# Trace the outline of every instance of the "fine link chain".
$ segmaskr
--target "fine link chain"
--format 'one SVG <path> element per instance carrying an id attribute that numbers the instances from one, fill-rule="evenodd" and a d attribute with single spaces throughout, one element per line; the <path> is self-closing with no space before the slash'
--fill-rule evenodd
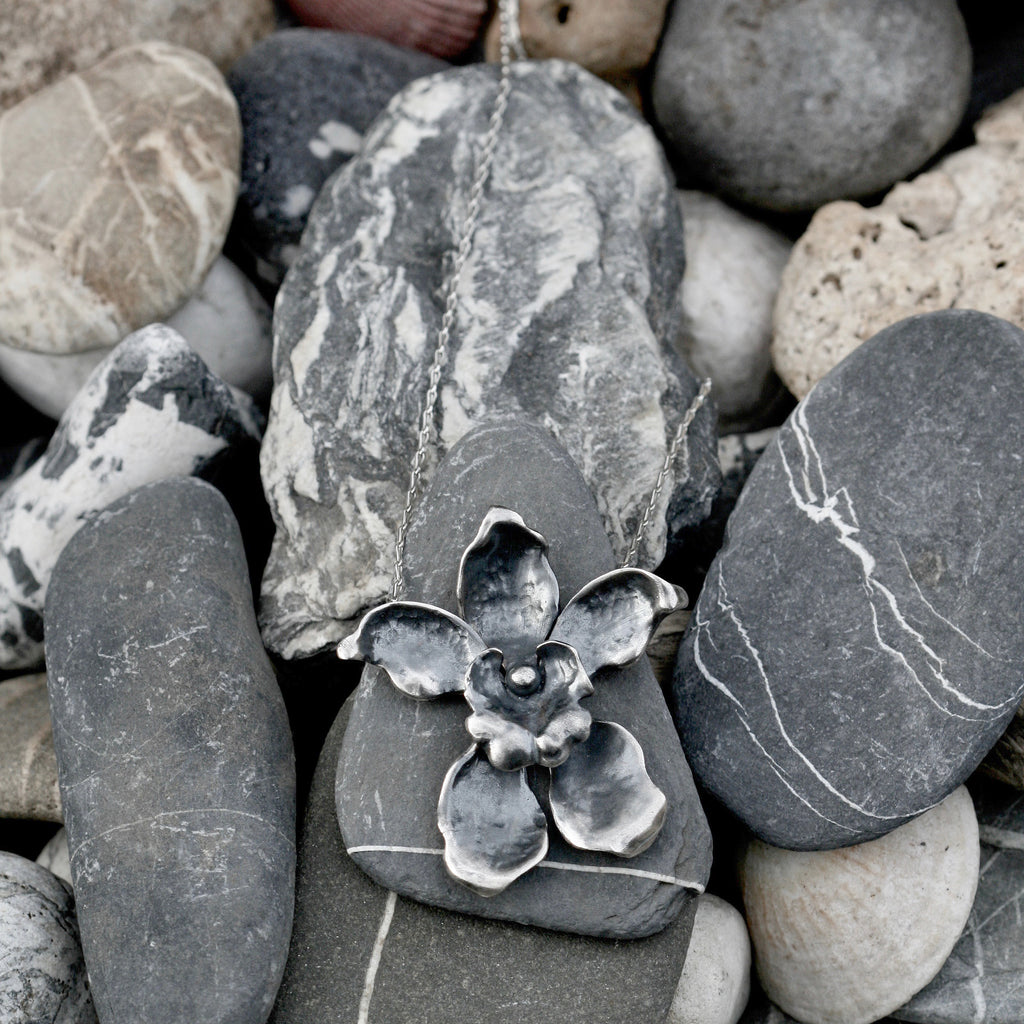
<path id="1" fill-rule="evenodd" d="M 710 393 L 712 385 L 711 378 L 705 378 L 699 390 L 687 410 L 676 431 L 668 450 L 652 491 L 648 505 L 644 512 L 630 547 L 621 567 L 635 567 L 639 547 L 642 543 L 655 512 L 658 500 L 662 492 L 667 476 L 679 455 L 681 448 L 688 454 L 688 430 Z"/>
<path id="2" fill-rule="evenodd" d="M 447 361 L 450 336 L 456 315 L 458 286 L 470 253 L 484 191 L 490 172 L 510 93 L 513 38 L 518 38 L 518 28 L 512 33 L 511 24 L 512 8 L 506 0 L 500 4 L 501 32 L 500 50 L 501 72 L 498 90 L 471 191 L 467 212 L 453 262 L 451 275 L 447 283 L 445 307 L 428 376 L 428 388 L 422 405 L 416 451 L 413 457 L 405 505 L 395 545 L 394 568 L 390 592 L 390 600 L 397 600 L 403 584 L 405 546 L 413 509 L 420 488 L 423 468 L 435 421 L 441 376 Z"/>

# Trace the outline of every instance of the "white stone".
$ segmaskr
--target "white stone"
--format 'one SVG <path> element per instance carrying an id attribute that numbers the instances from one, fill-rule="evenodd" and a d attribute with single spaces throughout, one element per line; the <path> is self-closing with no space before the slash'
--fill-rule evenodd
<path id="1" fill-rule="evenodd" d="M 849 848 L 818 852 L 793 852 L 752 841 L 741 859 L 740 874 L 745 909 L 759 978 L 770 999 L 789 1015 L 806 1024 L 870 1024 L 898 1008 L 929 982 L 944 964 L 967 922 L 978 883 L 980 852 L 977 818 L 968 792 L 962 785 L 936 807 L 880 838 Z"/>
<path id="2" fill-rule="evenodd" d="M 698 897 L 696 913 L 690 943 L 681 978 L 665 1024 L 736 1024 L 746 1007 L 750 991 L 751 961 L 750 941 L 742 914 L 726 901 L 714 895 L 705 893 Z"/>
<path id="3" fill-rule="evenodd" d="M 62 827 L 49 841 L 37 857 L 36 862 L 62 880 L 70 886 L 72 882 L 66 830 Z"/>
<path id="4" fill-rule="evenodd" d="M 988 110 L 975 127 L 977 145 L 955 152 L 912 181 L 896 185 L 878 207 L 866 208 L 851 202 L 833 202 L 820 208 L 795 246 L 784 271 L 774 311 L 772 357 L 779 376 L 799 399 L 841 359 L 883 328 L 912 315 L 949 308 L 969 308 L 991 313 L 1024 328 L 1024 235 L 1020 227 L 1024 219 L 1024 89 Z"/>
<path id="5" fill-rule="evenodd" d="M 686 257 L 686 269 L 682 288 L 684 316 L 675 344 L 698 376 L 711 378 L 720 415 L 724 419 L 740 419 L 755 412 L 766 396 L 772 369 L 770 350 L 772 308 L 792 245 L 785 237 L 763 224 L 744 215 L 712 196 L 701 192 L 681 190 L 678 197 L 683 216 Z"/>

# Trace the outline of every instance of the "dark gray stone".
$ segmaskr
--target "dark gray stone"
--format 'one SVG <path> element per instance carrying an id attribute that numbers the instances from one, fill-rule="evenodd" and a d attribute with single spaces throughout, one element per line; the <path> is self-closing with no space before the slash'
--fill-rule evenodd
<path id="1" fill-rule="evenodd" d="M 681 0 L 672 6 L 653 69 L 653 109 L 672 159 L 681 172 L 734 199 L 775 210 L 811 210 L 827 201 L 872 194 L 912 174 L 950 138 L 964 112 L 970 88 L 971 52 L 963 20 L 954 0 L 902 0 L 897 4 L 881 4 L 876 0 L 774 0 L 770 3 L 736 3 L 731 0 Z"/>
<path id="2" fill-rule="evenodd" d="M 391 895 L 368 878 L 346 854 L 335 816 L 335 771 L 351 702 L 342 711 L 328 736 L 314 779 L 299 844 L 295 921 L 290 956 L 270 1024 L 423 1024 L 424 1020 L 448 1024 L 521 1024 L 528 1020 L 581 1024 L 634 1024 L 664 1020 L 680 977 L 697 903 L 690 900 L 675 921 L 655 937 L 627 942 L 613 942 L 534 929 L 455 914 Z"/>
<path id="3" fill-rule="evenodd" d="M 278 31 L 255 45 L 231 68 L 227 81 L 238 102 L 243 132 L 240 191 L 229 244 L 241 248 L 256 275 L 276 288 L 295 257 L 310 207 L 328 177 L 359 150 L 363 134 L 395 94 L 411 81 L 449 66 L 440 59 L 367 36 L 306 28 Z"/>
<path id="4" fill-rule="evenodd" d="M 90 515 L 142 484 L 173 476 L 226 472 L 226 463 L 244 447 L 254 455 L 261 434 L 261 416 L 249 397 L 233 391 L 210 371 L 179 334 L 162 324 L 153 324 L 127 337 L 103 360 L 66 410 L 44 453 L 0 493 L 0 669 L 34 668 L 43 662 L 43 608 L 50 575 L 62 548 Z"/>
<path id="5" fill-rule="evenodd" d="M 907 319 L 878 333 L 827 375 L 801 403 L 759 460 L 730 519 L 725 545 L 713 564 L 682 644 L 674 678 L 674 712 L 689 762 L 702 783 L 766 842 L 791 849 L 830 849 L 882 835 L 941 800 L 966 779 L 1005 729 L 1024 693 L 1020 667 L 1024 629 L 1020 584 L 1024 571 L 1024 478 L 1015 472 L 1024 425 L 1024 333 L 1005 321 L 973 311 L 949 310 Z"/>
<path id="6" fill-rule="evenodd" d="M 981 842 L 980 876 L 974 905 L 961 938 L 937 976 L 907 1004 L 892 1015 L 898 1019 L 926 1024 L 1017 1024 L 1024 1019 L 1024 835 L 1024 793 L 979 778 L 973 788 Z"/>
<path id="7" fill-rule="evenodd" d="M 618 92 L 574 65 L 547 61 L 514 64 L 511 96 L 465 274 L 461 277 L 457 314 L 437 414 L 442 454 L 472 427 L 500 416 L 519 416 L 549 429 L 575 459 L 593 493 L 617 558 L 625 555 L 663 461 L 668 440 L 699 387 L 672 346 L 679 314 L 684 240 L 674 190 L 655 136 Z M 278 530 L 262 586 L 261 625 L 268 648 L 288 659 L 314 654 L 345 637 L 365 610 L 382 600 L 390 583 L 394 535 L 401 517 L 427 377 L 444 304 L 444 278 L 463 223 L 478 155 L 495 100 L 496 68 L 475 65 L 416 81 L 398 96 L 367 137 L 363 150 L 326 184 L 311 214 L 301 253 L 281 287 L 275 311 L 275 392 L 262 457 L 263 478 Z M 678 530 L 706 516 L 718 484 L 713 408 L 708 404 L 693 423 L 687 454 L 670 473 L 657 515 L 639 554 L 639 566 L 652 569 L 665 553 L 667 526 Z"/>
<path id="8" fill-rule="evenodd" d="M 664 700 L 645 657 L 627 669 L 603 670 L 595 677 L 595 693 L 583 703 L 595 720 L 619 723 L 641 743 L 649 776 L 668 798 L 668 814 L 659 836 L 646 851 L 631 859 L 572 849 L 549 822 L 550 849 L 546 860 L 494 897 L 483 897 L 448 877 L 442 861 L 436 809 L 445 773 L 471 744 L 464 724 L 470 708 L 460 696 L 419 703 L 400 692 L 378 669 L 366 669 L 356 695 L 338 769 L 338 812 L 346 847 L 360 866 L 383 885 L 415 899 L 479 915 L 602 937 L 629 938 L 652 934 L 669 924 L 706 882 L 711 860 L 710 834 Z M 408 536 L 405 597 L 457 610 L 455 591 L 460 558 L 491 504 L 512 508 L 549 542 L 548 559 L 558 581 L 562 606 L 588 581 L 615 567 L 593 499 L 573 462 L 561 447 L 537 427 L 500 423 L 474 431 L 449 453 L 424 497 Z M 409 848 L 392 852 L 365 848 L 379 846 Z M 551 869 L 561 863 L 572 870 Z"/>
<path id="9" fill-rule="evenodd" d="M 96 1024 L 96 1015 L 90 995 L 71 889 L 47 870 L 13 853 L 0 852 L 0 1021 L 18 1024 Z"/>
<path id="10" fill-rule="evenodd" d="M 149 1024 L 262 1024 L 272 1005 L 286 959 L 293 907 L 295 794 L 292 743 L 283 701 L 259 637 L 238 527 L 223 496 L 203 481 L 185 478 L 143 486 L 99 513 L 73 537 L 57 564 L 47 600 L 47 657 L 54 735 L 79 921 L 93 994 L 102 1020 L 144 1020 Z"/>

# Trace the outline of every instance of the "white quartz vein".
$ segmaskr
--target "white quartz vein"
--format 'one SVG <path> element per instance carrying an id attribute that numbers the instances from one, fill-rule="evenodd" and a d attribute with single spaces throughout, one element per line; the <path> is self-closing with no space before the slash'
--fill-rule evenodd
<path id="1" fill-rule="evenodd" d="M 965 706 L 978 711 L 1001 713 L 1021 700 L 1019 694 L 999 704 L 987 704 L 976 700 L 959 690 L 945 675 L 945 661 L 928 643 L 923 635 L 909 623 L 899 605 L 896 595 L 875 576 L 877 560 L 858 538 L 860 527 L 848 490 L 845 486 L 830 490 L 821 457 L 814 443 L 807 420 L 806 403 L 800 403 L 789 421 L 804 463 L 796 474 L 784 450 L 780 447 L 781 459 L 794 503 L 815 525 L 826 523 L 836 530 L 838 542 L 860 561 L 864 579 L 864 585 L 872 611 L 874 631 L 880 647 L 897 658 L 907 669 L 911 677 L 932 703 L 947 716 L 967 721 L 988 720 L 989 716 L 975 716 L 957 713 L 939 702 L 919 673 L 911 664 L 909 656 L 923 654 L 928 672 L 946 693 Z M 896 627 L 897 637 L 909 644 L 904 652 L 882 639 L 883 617 L 886 624 Z M 820 490 L 818 494 L 811 478 L 816 476 Z M 941 622 L 950 625 L 942 616 L 934 616 Z M 798 487 L 797 474 L 802 485 Z"/>

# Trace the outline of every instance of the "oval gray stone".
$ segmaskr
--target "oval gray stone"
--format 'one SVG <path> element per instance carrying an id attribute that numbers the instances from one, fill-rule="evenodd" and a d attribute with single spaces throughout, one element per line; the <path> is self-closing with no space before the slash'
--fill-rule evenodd
<path id="1" fill-rule="evenodd" d="M 75 912 L 75 904 L 69 887 L 44 868 L 13 853 L 0 852 L 0 1020 L 14 1024 L 37 1022 L 48 1024 L 96 1024 L 96 1015 L 90 995 Z"/>
<path id="2" fill-rule="evenodd" d="M 646 658 L 625 669 L 604 670 L 595 678 L 595 693 L 582 704 L 596 720 L 621 724 L 640 742 L 650 778 L 668 798 L 668 811 L 660 833 L 649 849 L 630 859 L 573 849 L 550 823 L 548 857 L 498 895 L 483 898 L 447 875 L 442 861 L 436 809 L 446 771 L 468 749 L 468 707 L 462 699 L 415 701 L 399 691 L 380 670 L 367 669 L 356 693 L 338 767 L 337 786 L 338 815 L 345 844 L 357 863 L 379 883 L 409 897 L 459 911 L 606 938 L 633 938 L 652 934 L 667 926 L 705 885 L 710 867 L 710 833 L 663 697 Z M 592 497 L 572 460 L 552 438 L 536 427 L 506 423 L 482 427 L 465 436 L 439 468 L 413 521 L 406 550 L 406 599 L 457 609 L 455 590 L 460 559 L 491 505 L 515 509 L 549 543 L 548 559 L 558 581 L 562 606 L 587 582 L 616 567 Z"/>
<path id="3" fill-rule="evenodd" d="M 880 332 L 821 381 L 795 411 L 759 460 L 729 522 L 726 543 L 713 564 L 689 625 L 674 675 L 674 713 L 690 763 L 702 783 L 767 843 L 792 849 L 830 849 L 880 836 L 939 802 L 965 780 L 1002 733 L 1024 695 L 1021 666 L 1024 617 L 1019 585 L 1024 572 L 1024 479 L 1016 470 L 1024 422 L 1024 333 L 1000 319 L 972 311 L 953 310 L 912 317 Z"/>
<path id="4" fill-rule="evenodd" d="M 102 1020 L 146 1020 L 148 1024 L 262 1024 L 270 1010 L 286 959 L 293 907 L 295 790 L 292 743 L 284 703 L 258 634 L 240 534 L 225 499 L 206 482 L 184 478 L 145 486 L 112 504 L 75 535 L 57 564 L 47 600 L 47 659 L 54 731 L 75 895 L 94 999 Z"/>
<path id="5" fill-rule="evenodd" d="M 275 386 L 261 469 L 277 530 L 262 587 L 261 623 L 268 648 L 287 658 L 310 655 L 344 638 L 364 611 L 384 598 L 390 582 L 394 535 L 400 522 L 432 355 L 443 312 L 445 277 L 464 222 L 478 155 L 495 99 L 497 71 L 478 64 L 418 80 L 397 95 L 365 140 L 362 151 L 327 182 L 311 212 L 301 252 L 281 288 L 275 310 Z M 616 91 L 573 65 L 548 60 L 514 64 L 510 100 L 457 302 L 457 313 L 437 411 L 441 455 L 472 427 L 499 416 L 518 416 L 549 429 L 582 468 L 617 556 L 624 557 L 664 460 L 668 440 L 699 387 L 672 347 L 679 311 L 684 240 L 672 182 L 655 136 Z M 650 568 L 660 562 L 666 547 L 666 517 L 673 531 L 706 516 L 718 484 L 713 411 L 707 404 L 693 425 L 686 455 L 670 473 L 637 564 Z"/>

